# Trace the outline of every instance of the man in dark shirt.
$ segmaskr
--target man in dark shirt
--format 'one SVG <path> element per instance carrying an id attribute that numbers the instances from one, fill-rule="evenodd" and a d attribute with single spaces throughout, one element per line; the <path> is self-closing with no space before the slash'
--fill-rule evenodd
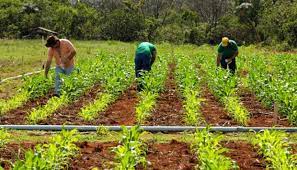
<path id="1" fill-rule="evenodd" d="M 143 42 L 139 44 L 136 50 L 135 57 L 135 72 L 136 78 L 140 78 L 145 71 L 150 71 L 151 69 L 151 67 L 155 60 L 157 51 L 155 45 L 152 44 L 148 42 Z M 138 91 L 141 91 L 143 89 L 143 85 L 140 80 L 140 82 L 138 84 L 138 88 L 137 86 Z"/>
<path id="2" fill-rule="evenodd" d="M 230 41 L 228 37 L 224 37 L 223 36 L 222 41 L 219 45 L 218 49 L 217 64 L 218 68 L 220 66 L 225 69 L 228 67 L 231 73 L 234 74 L 236 69 L 236 59 L 235 59 L 238 55 L 238 47 L 235 41 L 231 40 Z"/>

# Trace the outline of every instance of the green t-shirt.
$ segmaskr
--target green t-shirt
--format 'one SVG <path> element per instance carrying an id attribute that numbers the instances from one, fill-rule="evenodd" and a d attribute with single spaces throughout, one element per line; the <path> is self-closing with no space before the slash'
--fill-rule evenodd
<path id="1" fill-rule="evenodd" d="M 218 49 L 218 53 L 221 53 L 222 54 L 222 58 L 225 59 L 231 58 L 235 53 L 236 52 L 238 51 L 238 47 L 235 41 L 231 40 L 229 40 L 229 42 L 228 46 L 224 47 L 223 48 L 222 43 L 220 43 Z"/>
<path id="2" fill-rule="evenodd" d="M 141 42 L 143 43 L 139 44 L 136 50 L 136 55 L 139 54 L 147 54 L 145 55 L 151 56 L 153 51 L 156 51 L 156 47 L 152 44 L 148 42 Z"/>

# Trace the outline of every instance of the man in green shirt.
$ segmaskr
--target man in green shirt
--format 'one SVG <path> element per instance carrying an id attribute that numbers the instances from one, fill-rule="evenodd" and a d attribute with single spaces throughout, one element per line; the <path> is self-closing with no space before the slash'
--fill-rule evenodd
<path id="1" fill-rule="evenodd" d="M 218 68 L 221 65 L 222 68 L 227 69 L 227 65 L 232 74 L 234 74 L 236 69 L 236 59 L 235 59 L 238 55 L 238 47 L 235 41 L 231 40 L 230 41 L 228 37 L 224 37 L 223 36 L 222 41 L 219 45 L 218 49 L 217 64 Z"/>
<path id="2" fill-rule="evenodd" d="M 135 70 L 136 78 L 140 78 L 142 76 L 142 72 L 149 71 L 151 70 L 151 67 L 154 62 L 156 58 L 157 52 L 156 47 L 152 44 L 148 42 L 143 42 L 139 44 L 136 50 L 135 59 Z M 142 84 L 138 84 L 138 90 L 141 91 L 143 87 L 143 85 Z"/>

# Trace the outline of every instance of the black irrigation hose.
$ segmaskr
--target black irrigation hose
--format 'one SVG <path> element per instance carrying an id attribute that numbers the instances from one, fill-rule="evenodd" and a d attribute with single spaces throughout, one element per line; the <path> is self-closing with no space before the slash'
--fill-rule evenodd
<path id="1" fill-rule="evenodd" d="M 98 127 L 101 127 L 109 129 L 111 131 L 120 131 L 122 130 L 121 126 L 87 126 L 65 125 L 0 125 L 0 129 L 1 128 L 16 130 L 25 130 L 32 131 L 36 130 L 51 131 L 60 131 L 63 129 L 69 130 L 76 129 L 79 131 L 83 132 L 96 131 Z M 215 132 L 222 132 L 226 133 L 239 132 L 249 132 L 253 131 L 258 132 L 265 130 L 275 130 L 294 133 L 292 132 L 297 132 L 297 127 L 244 127 L 240 126 L 234 127 L 229 127 L 213 126 L 215 127 L 210 127 L 210 131 Z M 196 126 L 141 126 L 142 129 L 146 131 L 153 132 L 180 132 L 189 131 L 202 130 L 206 128 L 207 127 L 200 126 L 194 127 Z M 129 128 L 132 126 L 126 126 Z"/>

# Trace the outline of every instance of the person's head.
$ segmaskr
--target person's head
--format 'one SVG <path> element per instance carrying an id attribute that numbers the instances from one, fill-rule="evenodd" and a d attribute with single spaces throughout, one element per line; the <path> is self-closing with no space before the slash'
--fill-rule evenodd
<path id="1" fill-rule="evenodd" d="M 55 37 L 57 36 L 51 35 L 53 36 L 49 36 L 47 39 L 47 41 L 45 45 L 47 47 L 55 48 L 59 47 L 60 43 L 59 38 Z"/>
<path id="2" fill-rule="evenodd" d="M 223 37 L 222 40 L 222 46 L 224 47 L 228 46 L 229 42 L 229 38 L 227 37 Z"/>

